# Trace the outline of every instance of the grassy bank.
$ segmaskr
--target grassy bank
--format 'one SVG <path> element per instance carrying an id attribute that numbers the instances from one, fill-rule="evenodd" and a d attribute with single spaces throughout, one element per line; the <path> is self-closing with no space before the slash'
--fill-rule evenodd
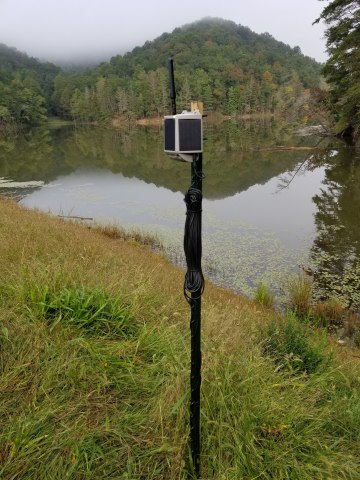
<path id="1" fill-rule="evenodd" d="M 5 480 L 26 479 L 187 479 L 188 393 L 189 358 L 188 307 L 182 296 L 183 272 L 139 243 L 110 238 L 108 235 L 24 209 L 13 203 L 1 200 L 0 234 L 0 478 Z M 360 479 L 360 358 L 349 349 L 335 350 L 320 331 L 311 330 L 295 318 L 276 319 L 274 313 L 254 303 L 208 284 L 203 302 L 202 470 L 204 479 Z"/>

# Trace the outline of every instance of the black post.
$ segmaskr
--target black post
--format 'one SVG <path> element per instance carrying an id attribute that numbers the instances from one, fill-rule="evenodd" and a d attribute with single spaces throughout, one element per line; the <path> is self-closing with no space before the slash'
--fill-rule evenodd
<path id="1" fill-rule="evenodd" d="M 190 411 L 190 443 L 193 467 L 197 478 L 200 478 L 200 453 L 201 449 L 200 438 L 200 398 L 201 376 L 201 365 L 202 361 L 201 356 L 201 297 L 203 289 L 203 285 L 199 285 L 199 290 L 192 292 L 190 301 L 191 311 L 190 329 L 191 333 L 191 363 L 190 384 L 191 388 Z M 193 161 L 191 165 L 192 186 L 202 192 L 202 153 L 193 155 Z M 199 247 L 198 251 L 200 258 L 198 258 L 198 264 L 201 272 L 201 224 L 202 216 L 200 203 L 199 222 L 199 233 L 198 237 Z M 202 201 L 200 196 L 200 202 Z"/>

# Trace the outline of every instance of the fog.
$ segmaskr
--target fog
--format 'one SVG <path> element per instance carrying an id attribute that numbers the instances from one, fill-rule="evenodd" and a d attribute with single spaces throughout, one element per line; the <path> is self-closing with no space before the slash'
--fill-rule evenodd
<path id="1" fill-rule="evenodd" d="M 293 47 L 299 45 L 303 53 L 320 61 L 326 60 L 323 24 L 311 25 L 325 5 L 317 0 L 220 0 L 181 0 L 181 2 L 157 0 L 135 0 L 131 2 L 114 0 L 0 0 L 0 43 L 4 43 L 43 60 L 50 60 L 58 63 L 83 61 L 92 63 L 101 60 L 107 60 L 113 55 L 125 53 L 135 47 L 155 38 L 165 32 L 170 32 L 175 28 L 208 16 L 224 18 L 249 27 L 257 33 L 268 32 L 277 39 Z"/>

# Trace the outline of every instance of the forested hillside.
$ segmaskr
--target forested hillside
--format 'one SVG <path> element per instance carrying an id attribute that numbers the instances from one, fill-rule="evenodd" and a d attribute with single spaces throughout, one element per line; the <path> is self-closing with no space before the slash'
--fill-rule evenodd
<path id="1" fill-rule="evenodd" d="M 10 48 L 0 43 L 0 123 L 14 123 L 33 124 L 42 121 L 52 109 L 52 100 L 55 76 L 59 73 L 60 69 L 51 63 L 43 63 L 20 52 L 14 48 Z"/>
<path id="2" fill-rule="evenodd" d="M 151 116 L 160 116 L 169 111 L 167 59 L 171 54 L 174 58 L 179 109 L 188 108 L 191 99 L 201 99 L 207 111 L 216 111 L 231 115 L 276 112 L 306 116 L 309 109 L 309 91 L 320 83 L 320 65 L 313 59 L 303 56 L 299 47 L 292 48 L 266 34 L 258 35 L 246 27 L 220 19 L 205 19 L 175 30 L 171 33 L 166 33 L 122 56 L 118 55 L 94 69 L 75 73 L 64 72 L 50 64 L 43 64 L 3 45 L 0 50 L 0 122 L 13 121 L 24 123 L 36 123 L 48 113 L 80 121 L 107 121 L 116 116 L 135 118 Z"/>
<path id="3" fill-rule="evenodd" d="M 119 115 L 142 117 L 160 115 L 168 111 L 168 83 L 167 60 L 170 54 L 174 57 L 179 108 L 187 108 L 191 98 L 203 100 L 206 110 L 216 110 L 226 114 L 251 113 L 277 110 L 282 111 L 301 107 L 305 99 L 299 100 L 305 90 L 318 85 L 320 78 L 320 65 L 314 60 L 302 55 L 299 47 L 292 48 L 276 40 L 268 34 L 257 35 L 248 28 L 229 21 L 217 19 L 205 19 L 196 23 L 163 34 L 152 42 L 148 42 L 123 56 L 113 57 L 109 63 L 103 63 L 96 69 L 80 75 L 59 75 L 55 81 L 55 99 L 59 114 L 79 119 L 94 120 Z"/>

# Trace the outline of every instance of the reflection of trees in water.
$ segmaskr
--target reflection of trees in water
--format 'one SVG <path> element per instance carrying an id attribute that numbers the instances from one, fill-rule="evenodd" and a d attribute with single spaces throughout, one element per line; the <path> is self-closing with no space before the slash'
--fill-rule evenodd
<path id="1" fill-rule="evenodd" d="M 23 132 L 20 136 L 9 137 L 0 140 L 0 176 L 17 180 L 17 181 L 40 180 L 44 180 L 44 174 L 49 168 L 49 162 L 51 161 L 53 153 L 53 144 L 49 129 L 43 128 L 37 128 Z"/>
<path id="2" fill-rule="evenodd" d="M 182 191 L 187 188 L 189 180 L 189 169 L 179 162 L 171 160 L 163 153 L 163 135 L 160 128 L 137 128 L 117 130 L 112 129 L 63 127 L 55 130 L 34 129 L 25 136 L 8 142 L 7 146 L 0 144 L 0 175 L 19 180 L 39 179 L 48 182 L 62 175 L 66 175 L 79 168 L 106 168 L 115 173 L 121 173 L 127 177 L 135 177 L 175 191 Z M 255 184 L 263 183 L 294 166 L 303 160 L 305 152 L 285 152 L 259 151 L 263 148 L 280 143 L 289 143 L 291 138 L 282 124 L 271 122 L 254 123 L 256 122 L 238 123 L 229 121 L 219 125 L 206 126 L 206 136 L 204 162 L 206 177 L 204 184 L 205 196 L 209 198 L 222 198 L 245 190 Z M 297 144 L 305 140 L 296 139 Z"/>
<path id="3" fill-rule="evenodd" d="M 2 188 L 0 183 L 0 195 L 19 200 L 41 187 L 39 186 L 27 186 L 26 182 L 37 180 L 43 180 L 46 176 L 53 153 L 52 139 L 49 131 L 45 128 L 38 128 L 30 130 L 23 131 L 17 136 L 0 139 L 0 178 L 4 178 L 10 181 L 25 182 L 24 186 L 17 186 Z"/>
<path id="4" fill-rule="evenodd" d="M 317 228 L 317 235 L 311 250 L 311 259 L 314 265 L 314 278 L 315 294 L 318 299 L 324 299 L 334 296 L 338 297 L 346 307 L 360 308 L 360 192 L 359 188 L 360 182 L 360 159 L 355 157 L 355 152 L 345 147 L 330 151 L 325 159 L 326 165 L 325 178 L 321 192 L 313 198 L 317 208 L 315 216 L 315 221 Z"/>

